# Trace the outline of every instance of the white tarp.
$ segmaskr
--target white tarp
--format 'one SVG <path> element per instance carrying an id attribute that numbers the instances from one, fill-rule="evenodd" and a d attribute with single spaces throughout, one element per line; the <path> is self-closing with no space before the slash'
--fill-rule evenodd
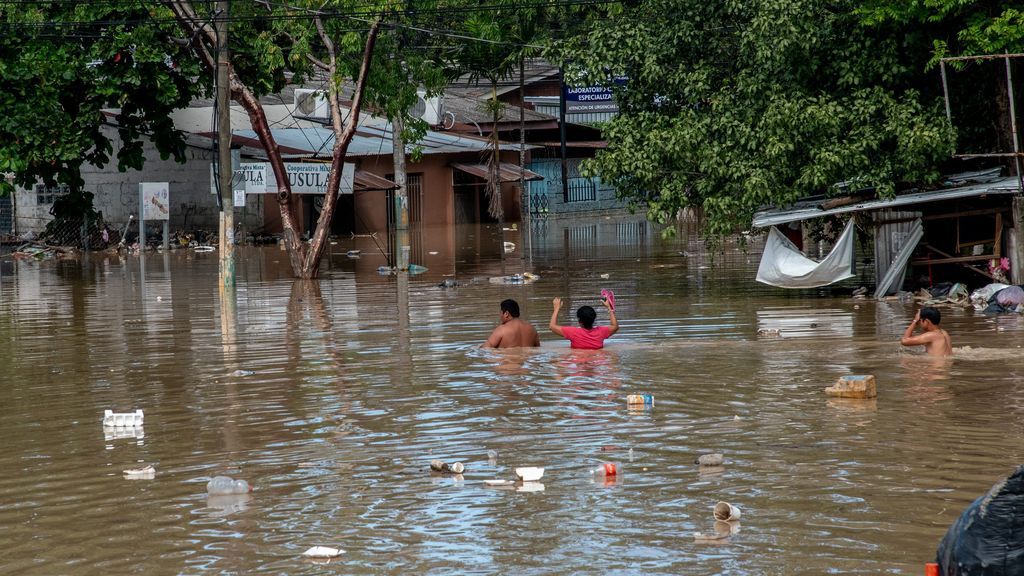
<path id="1" fill-rule="evenodd" d="M 763 283 L 782 288 L 814 288 L 834 283 L 853 276 L 855 237 L 853 220 L 851 220 L 828 256 L 820 262 L 808 258 L 788 239 L 775 227 L 771 228 L 758 269 L 756 280 Z"/>

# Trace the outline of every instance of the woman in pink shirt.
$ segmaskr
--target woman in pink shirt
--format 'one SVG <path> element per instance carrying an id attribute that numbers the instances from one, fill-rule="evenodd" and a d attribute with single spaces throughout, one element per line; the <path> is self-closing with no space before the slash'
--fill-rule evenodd
<path id="1" fill-rule="evenodd" d="M 593 326 L 596 319 L 596 311 L 590 306 L 581 306 L 576 313 L 580 327 L 566 326 L 559 326 L 556 321 L 561 308 L 561 299 L 556 297 L 553 301 L 553 312 L 550 320 L 549 327 L 552 332 L 569 340 L 573 349 L 603 349 L 603 341 L 617 332 L 618 325 L 614 309 L 606 298 L 602 303 L 609 312 L 610 318 L 610 326 Z"/>

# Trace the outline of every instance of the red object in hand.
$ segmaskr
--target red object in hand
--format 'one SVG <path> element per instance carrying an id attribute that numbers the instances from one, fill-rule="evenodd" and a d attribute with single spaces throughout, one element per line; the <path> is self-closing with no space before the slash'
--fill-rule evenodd
<path id="1" fill-rule="evenodd" d="M 939 567 L 938 563 L 926 563 L 925 568 L 925 576 L 940 576 Z"/>
<path id="2" fill-rule="evenodd" d="M 610 310 L 615 311 L 615 299 L 612 290 L 602 289 L 601 294 L 602 299 L 608 302 Z"/>

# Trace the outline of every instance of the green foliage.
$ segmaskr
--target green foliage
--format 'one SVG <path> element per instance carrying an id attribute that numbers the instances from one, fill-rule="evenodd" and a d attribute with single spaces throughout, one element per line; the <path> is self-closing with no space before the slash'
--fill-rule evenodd
<path id="1" fill-rule="evenodd" d="M 13 174 L 13 184 L 28 187 L 41 180 L 49 185 L 65 183 L 74 191 L 82 185 L 80 170 L 84 163 L 104 167 L 115 156 L 119 170 L 141 167 L 143 160 L 141 138 L 149 134 L 164 157 L 184 158 L 184 136 L 174 130 L 169 114 L 203 92 L 205 85 L 196 65 L 182 47 L 166 40 L 175 28 L 160 7 L 144 8 L 142 3 L 77 3 L 55 2 L 0 5 L 0 110 L 0 172 Z M 103 125 L 116 123 L 121 147 L 115 151 L 109 133 L 103 131 Z M 0 182 L 0 193 L 12 191 L 12 183 Z"/>
<path id="2" fill-rule="evenodd" d="M 584 168 L 615 186 L 620 196 L 636 206 L 647 206 L 651 219 L 667 223 L 683 206 L 703 207 L 709 234 L 725 234 L 749 225 L 753 212 L 766 204 L 784 205 L 809 194 L 836 192 L 835 183 L 846 181 L 853 187 L 875 187 L 881 196 L 891 196 L 903 182 L 927 182 L 938 178 L 937 164 L 953 152 L 954 133 L 945 119 L 934 79 L 924 75 L 933 40 L 889 23 L 866 25 L 854 2 L 801 0 L 726 0 L 718 3 L 693 0 L 644 0 L 618 5 L 590 21 L 585 30 L 552 49 L 578 84 L 610 84 L 614 75 L 628 76 L 627 87 L 614 87 L 622 111 L 604 127 L 609 146 Z"/>

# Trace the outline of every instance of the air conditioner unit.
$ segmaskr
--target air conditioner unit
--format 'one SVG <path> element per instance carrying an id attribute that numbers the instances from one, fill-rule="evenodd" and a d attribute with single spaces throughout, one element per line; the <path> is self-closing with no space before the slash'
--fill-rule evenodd
<path id="1" fill-rule="evenodd" d="M 330 116 L 330 112 L 327 95 L 323 90 L 304 89 L 295 89 L 294 94 L 294 98 L 295 116 L 313 118 L 326 120 Z"/>
<path id="2" fill-rule="evenodd" d="M 443 109 L 442 98 L 439 96 L 426 97 L 426 90 L 417 90 L 417 103 L 410 108 L 409 112 L 411 116 L 424 120 L 428 125 L 435 126 L 440 124 L 443 117 Z"/>

